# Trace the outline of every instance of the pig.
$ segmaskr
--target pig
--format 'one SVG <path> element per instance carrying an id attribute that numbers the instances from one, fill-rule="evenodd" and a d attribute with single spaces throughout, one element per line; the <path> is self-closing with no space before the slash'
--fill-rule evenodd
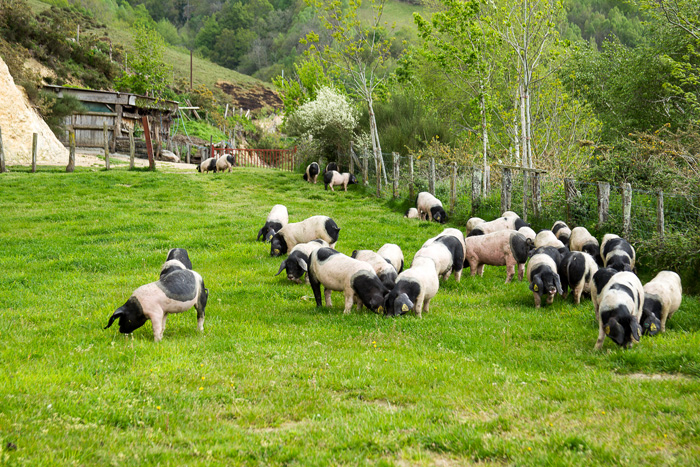
<path id="1" fill-rule="evenodd" d="M 511 282 L 515 274 L 515 269 L 517 264 L 519 280 L 523 280 L 524 272 L 524 265 L 527 261 L 530 244 L 528 239 L 520 233 L 510 230 L 501 230 L 486 235 L 470 236 L 465 239 L 466 252 L 464 262 L 465 267 L 469 265 L 472 278 L 477 273 L 482 277 L 484 265 L 507 266 L 507 274 L 506 283 Z"/>
<path id="2" fill-rule="evenodd" d="M 520 216 L 516 213 L 512 211 L 505 211 L 501 216 L 501 217 L 512 218 L 520 218 Z"/>
<path id="3" fill-rule="evenodd" d="M 420 219 L 420 217 L 419 213 L 417 209 L 412 207 L 407 210 L 404 215 L 404 218 L 415 219 Z"/>
<path id="4" fill-rule="evenodd" d="M 347 173 L 340 174 L 339 172 L 333 170 L 328 172 L 324 173 L 324 182 L 325 188 L 327 191 L 330 185 L 331 191 L 334 191 L 334 186 L 343 186 L 344 191 L 347 191 L 347 184 L 357 184 L 358 182 L 356 178 L 353 174 Z"/>
<path id="5" fill-rule="evenodd" d="M 208 158 L 199 164 L 196 168 L 197 171 L 203 173 L 212 172 L 216 173 L 217 169 L 216 163 L 216 159 L 214 158 Z"/>
<path id="6" fill-rule="evenodd" d="M 599 334 L 594 349 L 601 350 L 606 336 L 610 337 L 617 345 L 624 347 L 630 347 L 634 342 L 639 342 L 642 331 L 639 320 L 642 315 L 644 303 L 644 290 L 641 283 L 635 274 L 626 271 L 618 272 L 611 276 L 609 272 L 610 268 L 601 268 L 594 276 L 594 285 L 597 291 L 595 307 L 596 315 L 599 326 Z M 600 285 L 607 279 L 607 281 L 601 288 Z"/>
<path id="7" fill-rule="evenodd" d="M 439 223 L 443 224 L 447 222 L 447 216 L 440 200 L 428 192 L 420 192 L 416 199 L 416 207 L 422 220 L 425 219 L 430 221 L 434 220 Z"/>
<path id="8" fill-rule="evenodd" d="M 475 227 L 480 224 L 486 222 L 482 219 L 477 217 L 471 217 L 467 222 L 465 230 L 465 234 L 468 235 L 473 229 Z"/>
<path id="9" fill-rule="evenodd" d="M 492 221 L 480 223 L 471 230 L 467 235 L 470 236 L 483 235 L 501 230 L 516 230 L 516 231 L 525 226 L 529 227 L 530 225 L 518 217 L 501 217 Z"/>
<path id="10" fill-rule="evenodd" d="M 565 298 L 567 297 L 569 287 L 573 290 L 575 304 L 580 304 L 580 297 L 583 292 L 590 293 L 593 282 L 593 275 L 598 271 L 598 266 L 593 257 L 586 253 L 577 251 L 567 253 L 563 256 L 558 270 L 560 277 Z"/>
<path id="11" fill-rule="evenodd" d="M 392 264 L 377 253 L 371 250 L 354 250 L 351 257 L 358 260 L 367 262 L 372 266 L 380 280 L 385 286 L 389 290 L 393 289 L 398 273 Z"/>
<path id="12" fill-rule="evenodd" d="M 453 237 L 458 240 L 461 246 L 463 251 L 463 255 L 466 254 L 465 239 L 463 233 L 459 229 L 453 228 L 445 228 L 441 233 L 434 237 L 427 240 L 421 247 L 425 247 L 435 242 L 438 238 L 442 237 L 449 236 Z"/>
<path id="13" fill-rule="evenodd" d="M 681 278 L 677 273 L 670 271 L 661 271 L 651 281 L 644 285 L 644 304 L 642 314 L 641 323 L 644 334 L 654 335 L 658 333 L 660 327 L 660 332 L 665 332 L 667 320 L 679 309 L 682 299 L 682 291 Z"/>
<path id="14" fill-rule="evenodd" d="M 535 243 L 536 235 L 535 231 L 530 227 L 526 226 L 524 226 L 519 229 L 516 231 L 522 234 L 528 239 L 530 240 L 532 246 L 534 247 Z"/>
<path id="15" fill-rule="evenodd" d="M 456 281 L 460 282 L 464 259 L 464 248 L 457 238 L 448 235 L 446 236 L 437 237 L 433 242 L 423 246 L 414 256 L 414 260 L 419 257 L 427 257 L 432 259 L 436 266 L 436 272 L 443 280 L 447 280 L 453 271 L 454 272 Z"/>
<path id="16" fill-rule="evenodd" d="M 552 231 L 558 240 L 560 240 L 564 245 L 568 247 L 571 233 L 571 230 L 564 221 L 556 221 L 552 227 Z"/>
<path id="17" fill-rule="evenodd" d="M 301 277 L 307 272 L 308 268 L 310 254 L 317 249 L 324 247 L 329 247 L 328 243 L 321 239 L 317 239 L 310 242 L 297 244 L 291 251 L 287 259 L 283 260 L 278 271 L 275 276 L 279 275 L 282 271 L 286 269 L 288 279 L 298 284 L 301 284 Z M 307 273 L 306 282 L 309 283 L 308 275 Z"/>
<path id="18" fill-rule="evenodd" d="M 216 167 L 218 172 L 224 172 L 226 171 L 231 172 L 233 166 L 235 161 L 234 157 L 231 155 L 226 155 L 219 158 L 216 162 Z"/>
<path id="19" fill-rule="evenodd" d="M 313 162 L 307 166 L 305 173 L 303 176 L 304 180 L 315 184 L 317 180 L 317 177 L 320 171 L 319 166 L 317 162 Z"/>
<path id="20" fill-rule="evenodd" d="M 587 253 L 595 259 L 599 267 L 603 267 L 603 263 L 600 254 L 599 241 L 594 237 L 593 237 L 585 227 L 575 227 L 571 232 L 569 243 L 569 249 L 572 251 L 582 251 Z"/>
<path id="21" fill-rule="evenodd" d="M 274 236 L 282 227 L 286 226 L 289 222 L 288 210 L 284 205 L 276 204 L 272 208 L 266 219 L 264 226 L 259 231 L 257 237 L 258 242 L 261 238 L 266 242 L 270 242 Z"/>
<path id="22" fill-rule="evenodd" d="M 326 166 L 325 171 L 324 169 L 324 174 L 331 171 L 335 171 L 339 172 L 339 170 L 338 166 L 336 162 L 329 162 Z"/>
<path id="23" fill-rule="evenodd" d="M 109 328 L 115 320 L 119 320 L 120 333 L 130 334 L 145 324 L 146 320 L 151 320 L 153 329 L 154 341 L 159 342 L 163 337 L 167 315 L 171 313 L 179 313 L 187 310 L 194 306 L 197 311 L 198 329 L 202 332 L 208 295 L 208 291 L 205 287 L 202 277 L 195 271 L 183 269 L 184 265 L 178 260 L 171 260 L 165 263 L 179 263 L 179 267 L 164 275 L 157 281 L 141 286 L 135 290 L 125 304 L 118 308 L 110 318 L 105 329 Z"/>
<path id="24" fill-rule="evenodd" d="M 392 265 L 399 274 L 403 271 L 404 263 L 404 256 L 400 247 L 396 244 L 386 243 L 376 252 L 380 255 L 387 261 L 392 264 Z"/>
<path id="25" fill-rule="evenodd" d="M 300 222 L 288 224 L 281 229 L 272 237 L 270 256 L 279 256 L 286 253 L 299 243 L 307 243 L 316 239 L 321 239 L 327 242 L 332 249 L 338 239 L 340 229 L 335 222 L 330 217 L 324 216 L 313 216 Z"/>
<path id="26" fill-rule="evenodd" d="M 625 271 L 632 272 L 636 272 L 635 263 L 636 257 L 635 250 L 629 242 L 615 234 L 608 233 L 604 235 L 601 243 L 600 252 L 604 267 L 610 267 L 620 272 Z"/>
<path id="27" fill-rule="evenodd" d="M 537 248 L 545 246 L 551 246 L 560 249 L 564 248 L 566 246 L 559 240 L 558 240 L 553 232 L 549 230 L 541 230 L 536 236 L 534 245 Z"/>
<path id="28" fill-rule="evenodd" d="M 557 265 L 550 255 L 545 253 L 536 253 L 530 259 L 527 268 L 527 277 L 530 284 L 529 288 L 533 292 L 535 307 L 539 310 L 543 294 L 547 294 L 546 304 L 552 304 L 556 293 L 563 294 L 560 278 L 557 272 Z"/>
<path id="29" fill-rule="evenodd" d="M 431 258 L 423 257 L 414 258 L 412 267 L 402 272 L 398 277 L 395 285 L 391 291 L 386 297 L 385 304 L 385 316 L 396 316 L 404 314 L 412 309 L 420 319 L 424 310 L 428 314 L 430 301 L 437 293 L 439 286 L 439 280 L 435 264 Z"/>
<path id="30" fill-rule="evenodd" d="M 166 262 L 172 260 L 178 260 L 184 265 L 186 269 L 193 269 L 187 250 L 182 248 L 174 248 L 169 250 L 168 254 L 166 258 Z"/>
<path id="31" fill-rule="evenodd" d="M 308 276 L 315 298 L 317 307 L 321 307 L 321 285 L 323 285 L 326 307 L 332 307 L 331 291 L 340 291 L 344 293 L 345 303 L 344 314 L 350 314 L 353 303 L 357 303 L 358 311 L 363 305 L 378 313 L 383 313 L 385 297 L 390 291 L 382 283 L 370 264 L 349 257 L 331 248 L 323 247 L 312 252 L 310 256 L 308 271 Z"/>

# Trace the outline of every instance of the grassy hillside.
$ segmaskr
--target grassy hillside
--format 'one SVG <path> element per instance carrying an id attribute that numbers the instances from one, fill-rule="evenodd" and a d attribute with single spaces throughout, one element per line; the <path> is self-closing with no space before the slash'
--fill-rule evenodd
<path id="1" fill-rule="evenodd" d="M 293 284 L 277 272 L 281 259 L 269 257 L 269 245 L 255 242 L 255 236 L 273 203 L 285 203 L 294 222 L 315 214 L 331 215 L 342 228 L 337 248 L 344 253 L 394 242 L 403 248 L 408 264 L 424 240 L 440 232 L 443 226 L 406 220 L 354 186 L 347 192 L 325 192 L 321 186 L 303 183 L 299 174 L 237 168 L 233 174 L 151 173 L 119 169 L 108 172 L 83 169 L 68 175 L 60 167 L 29 174 L 26 168 L 0 175 L 0 375 L 0 458 L 3 463 L 41 465 L 176 465 L 225 464 L 266 465 L 461 465 L 473 462 L 526 465 L 695 464 L 700 454 L 700 413 L 700 302 L 687 296 L 665 335 L 646 339 L 629 351 L 606 342 L 602 353 L 592 351 L 598 330 L 589 300 L 579 306 L 557 299 L 553 305 L 536 311 L 526 283 L 504 284 L 505 268 L 488 268 L 485 277 L 443 282 L 428 314 L 389 319 L 363 311 L 342 315 L 342 295 L 333 293 L 334 307 L 316 308 L 310 286 Z M 185 247 L 210 291 L 204 334 L 197 331 L 194 309 L 168 319 L 163 342 L 154 344 L 150 322 L 126 339 L 114 328 L 103 330 L 111 313 L 140 285 L 156 280 L 169 248 Z"/>

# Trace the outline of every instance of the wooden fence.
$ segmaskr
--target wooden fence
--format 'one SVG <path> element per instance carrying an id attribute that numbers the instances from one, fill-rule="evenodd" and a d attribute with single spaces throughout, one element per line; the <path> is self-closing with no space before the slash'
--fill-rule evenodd
<path id="1" fill-rule="evenodd" d="M 212 145 L 211 150 L 211 157 L 217 158 L 227 155 L 231 155 L 234 157 L 236 166 L 274 168 L 282 170 L 292 171 L 296 168 L 294 161 L 297 148 L 287 149 L 251 149 L 229 148 L 220 148 Z"/>

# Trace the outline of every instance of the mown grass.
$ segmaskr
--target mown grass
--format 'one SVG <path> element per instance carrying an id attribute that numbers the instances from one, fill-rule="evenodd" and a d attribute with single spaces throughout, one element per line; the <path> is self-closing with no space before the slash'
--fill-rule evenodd
<path id="1" fill-rule="evenodd" d="M 36 175 L 19 168 L 0 176 L 0 460 L 6 464 L 159 465 L 239 464 L 252 465 L 459 465 L 475 462 L 524 465 L 697 464 L 700 448 L 700 303 L 687 296 L 665 335 L 646 339 L 629 351 L 606 342 L 603 353 L 592 350 L 598 332 L 590 300 L 579 306 L 560 300 L 538 311 L 525 283 L 504 284 L 504 268 L 488 268 L 484 277 L 444 282 L 424 318 L 385 319 L 365 311 L 343 316 L 341 295 L 334 292 L 334 307 L 316 309 L 310 287 L 273 276 L 280 264 L 255 237 L 273 203 L 285 203 L 294 222 L 315 214 L 331 215 L 342 228 L 337 248 L 348 255 L 355 248 L 377 248 L 387 241 L 400 244 L 408 262 L 425 239 L 441 231 L 442 226 L 409 221 L 354 185 L 349 192 L 324 192 L 322 185 L 307 185 L 298 174 L 248 169 L 218 175 L 130 171 L 120 167 L 109 172 L 79 168 L 72 174 L 42 167 Z M 163 341 L 155 345 L 149 322 L 128 340 L 115 327 L 103 330 L 109 316 L 140 285 L 154 280 L 170 247 L 185 247 L 210 291 L 204 334 L 197 331 L 194 310 L 169 318 Z"/>

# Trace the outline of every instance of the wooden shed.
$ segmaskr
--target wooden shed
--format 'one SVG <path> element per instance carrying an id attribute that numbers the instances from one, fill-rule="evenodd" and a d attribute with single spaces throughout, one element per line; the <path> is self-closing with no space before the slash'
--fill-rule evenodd
<path id="1" fill-rule="evenodd" d="M 147 117 L 155 154 L 159 154 L 165 144 L 170 144 L 170 131 L 173 119 L 178 117 L 178 102 L 154 98 L 128 93 L 82 89 L 45 84 L 44 88 L 55 92 L 61 97 L 68 95 L 76 98 L 82 103 L 86 110 L 65 118 L 65 128 L 74 128 L 77 146 L 85 148 L 104 148 L 104 123 L 107 123 L 110 152 L 128 152 L 129 144 L 128 136 L 130 128 L 137 139 L 143 138 L 143 116 Z M 69 145 L 67 132 L 59 138 L 64 145 Z M 136 147 L 144 150 L 136 152 L 143 156 L 145 151 L 145 143 Z"/>

